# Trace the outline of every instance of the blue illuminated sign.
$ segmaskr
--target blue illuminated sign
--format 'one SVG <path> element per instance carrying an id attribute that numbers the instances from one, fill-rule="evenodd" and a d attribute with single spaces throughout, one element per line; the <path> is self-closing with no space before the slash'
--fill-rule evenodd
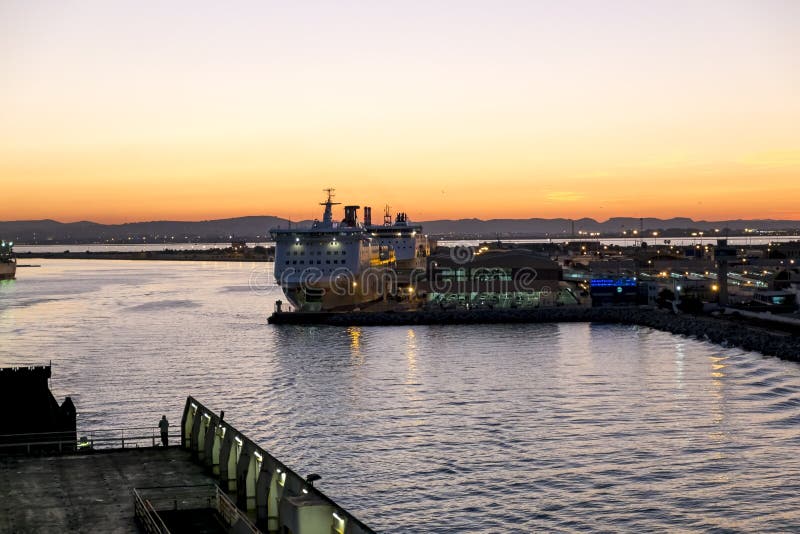
<path id="1" fill-rule="evenodd" d="M 637 283 L 635 278 L 620 278 L 616 279 L 608 278 L 599 278 L 590 280 L 590 287 L 636 287 Z"/>

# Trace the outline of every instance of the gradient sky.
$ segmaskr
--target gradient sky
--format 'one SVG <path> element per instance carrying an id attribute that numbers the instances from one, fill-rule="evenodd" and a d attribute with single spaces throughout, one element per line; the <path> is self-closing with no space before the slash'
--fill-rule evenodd
<path id="1" fill-rule="evenodd" d="M 407 211 L 412 219 L 476 217 L 687 216 L 698 218 L 800 218 L 800 1 L 474 1 L 164 2 L 0 0 L 0 220 L 47 218 L 112 222 L 159 219 L 200 219 L 266 214 L 302 219 L 317 216 L 323 187 L 336 187 L 339 201 Z"/>

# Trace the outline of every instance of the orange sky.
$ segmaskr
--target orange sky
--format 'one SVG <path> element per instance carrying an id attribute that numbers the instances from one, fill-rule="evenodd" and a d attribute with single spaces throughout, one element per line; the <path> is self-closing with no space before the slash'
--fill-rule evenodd
<path id="1" fill-rule="evenodd" d="M 0 190 L 3 196 L 0 220 L 45 218 L 113 222 L 160 219 L 204 219 L 263 214 L 303 219 L 318 217 L 323 187 L 336 187 L 338 201 L 407 211 L 413 219 L 523 217 L 686 216 L 707 219 L 800 217 L 800 40 L 792 22 L 800 19 L 800 4 L 788 2 L 619 2 L 610 10 L 595 3 L 477 2 L 389 4 L 346 2 L 336 7 L 262 2 L 223 12 L 209 4 L 175 2 L 165 6 L 88 1 L 78 6 L 10 1 L 0 10 Z"/>

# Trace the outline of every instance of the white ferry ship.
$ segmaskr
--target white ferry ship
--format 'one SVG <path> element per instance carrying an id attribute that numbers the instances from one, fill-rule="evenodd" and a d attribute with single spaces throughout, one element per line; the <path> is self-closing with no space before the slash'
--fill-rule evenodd
<path id="1" fill-rule="evenodd" d="M 385 216 L 383 225 L 372 225 L 370 207 L 364 209 L 365 219 L 363 223 L 358 220 L 359 205 L 344 205 L 344 218 L 338 223 L 333 220 L 333 206 L 340 204 L 333 201 L 333 189 L 326 189 L 327 195 L 322 220 L 315 220 L 309 228 L 277 228 L 270 231 L 275 243 L 275 277 L 286 297 L 295 309 L 303 311 L 324 311 L 353 309 L 385 298 L 404 289 L 410 277 L 407 273 L 416 268 L 424 272 L 426 259 L 430 252 L 430 245 L 420 225 L 411 224 L 405 213 L 399 213 L 393 224 L 389 215 Z"/>

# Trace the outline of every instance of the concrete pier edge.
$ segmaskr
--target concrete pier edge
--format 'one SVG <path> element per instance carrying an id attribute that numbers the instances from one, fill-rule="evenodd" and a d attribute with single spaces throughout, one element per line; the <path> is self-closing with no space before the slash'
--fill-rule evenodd
<path id="1" fill-rule="evenodd" d="M 726 347 L 736 347 L 800 363 L 800 340 L 797 333 L 768 329 L 732 319 L 709 316 L 677 315 L 664 310 L 641 307 L 617 307 L 599 308 L 557 307 L 555 308 L 442 311 L 374 312 L 285 312 L 272 314 L 267 321 L 274 325 L 380 326 L 526 323 L 583 322 L 642 326 L 711 342 Z"/>

